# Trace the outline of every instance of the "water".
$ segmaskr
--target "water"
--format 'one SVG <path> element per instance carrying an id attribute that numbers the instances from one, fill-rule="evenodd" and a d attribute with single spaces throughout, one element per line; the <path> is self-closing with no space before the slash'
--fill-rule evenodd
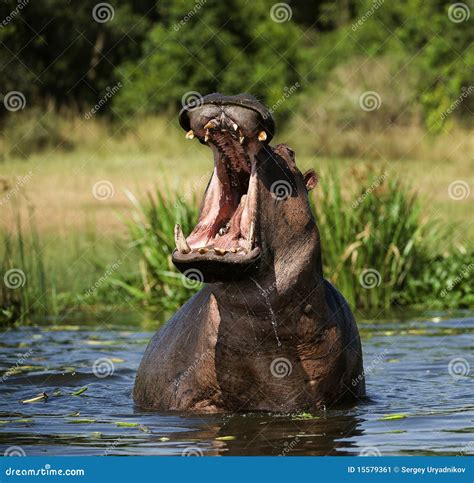
<path id="1" fill-rule="evenodd" d="M 358 323 L 362 334 L 369 402 L 348 408 L 331 409 L 313 414 L 274 415 L 268 414 L 206 415 L 143 412 L 134 407 L 131 396 L 134 377 L 142 354 L 154 328 L 145 330 L 129 324 L 94 321 L 95 326 L 85 325 L 82 319 L 75 320 L 76 326 L 60 326 L 55 320 L 42 327 L 12 329 L 4 333 L 1 341 L 0 370 L 0 447 L 0 451 L 21 451 L 29 455 L 177 455 L 185 454 L 230 455 L 349 455 L 367 454 L 406 455 L 453 455 L 474 453 L 474 418 L 472 336 L 474 321 L 473 315 L 464 313 L 457 316 L 442 314 L 432 317 L 370 321 Z M 50 396 L 46 401 L 28 404 L 20 402 L 44 392 Z M 88 389 L 77 397 L 70 394 L 84 386 Z"/>

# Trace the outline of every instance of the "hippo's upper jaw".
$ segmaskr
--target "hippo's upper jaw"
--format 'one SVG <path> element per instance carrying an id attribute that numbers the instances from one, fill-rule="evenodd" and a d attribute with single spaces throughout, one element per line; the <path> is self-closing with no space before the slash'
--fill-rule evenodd
<path id="1" fill-rule="evenodd" d="M 178 269 L 187 274 L 189 270 L 199 270 L 205 282 L 235 280 L 250 275 L 261 256 L 257 226 L 257 165 L 256 156 L 273 135 L 274 125 L 271 116 L 264 106 L 250 96 L 223 96 L 214 94 L 204 98 L 204 102 L 199 107 L 183 109 L 180 118 L 181 125 L 188 131 L 186 137 L 196 139 L 212 148 L 214 155 L 214 170 L 203 201 L 198 223 L 186 239 L 180 226 L 176 224 L 175 231 L 176 248 L 171 259 Z"/>

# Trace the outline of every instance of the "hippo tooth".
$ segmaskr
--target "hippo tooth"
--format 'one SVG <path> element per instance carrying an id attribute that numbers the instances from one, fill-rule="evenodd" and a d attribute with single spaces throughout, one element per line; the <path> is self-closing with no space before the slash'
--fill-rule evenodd
<path id="1" fill-rule="evenodd" d="M 243 144 L 245 138 L 242 136 L 243 137 L 239 137 L 239 143 L 242 144 Z"/>
<path id="2" fill-rule="evenodd" d="M 252 248 L 253 239 L 254 233 L 254 221 L 252 221 L 250 225 L 248 237 L 246 243 L 247 246 L 245 247 L 248 248 L 250 251 Z"/>
<path id="3" fill-rule="evenodd" d="M 204 129 L 209 130 L 207 129 L 212 129 L 216 127 L 216 124 L 214 122 L 210 121 L 209 122 L 208 121 L 204 127 Z"/>
<path id="4" fill-rule="evenodd" d="M 209 249 L 205 247 L 202 247 L 198 249 L 198 251 L 200 254 L 204 254 L 208 252 L 209 250 Z"/>
<path id="5" fill-rule="evenodd" d="M 209 131 L 207 128 L 205 135 L 205 139 L 204 137 L 205 142 L 207 142 L 209 138 Z"/>
<path id="6" fill-rule="evenodd" d="M 186 139 L 193 139 L 194 137 L 194 133 L 192 129 L 188 131 L 185 136 Z"/>
<path id="7" fill-rule="evenodd" d="M 265 131 L 261 131 L 258 136 L 258 140 L 261 141 L 265 141 L 267 139 L 267 135 Z"/>
<path id="8" fill-rule="evenodd" d="M 226 251 L 228 250 L 217 247 L 215 247 L 214 250 L 216 254 L 220 255 L 224 255 L 228 252 Z"/>
<path id="9" fill-rule="evenodd" d="M 183 254 L 186 254 L 191 252 L 191 250 L 185 238 L 180 225 L 176 223 L 174 230 L 175 241 L 176 247 L 179 252 Z"/>
<path id="10" fill-rule="evenodd" d="M 238 125 L 236 123 L 232 123 L 234 124 L 232 125 L 235 132 L 236 131 L 238 130 Z"/>

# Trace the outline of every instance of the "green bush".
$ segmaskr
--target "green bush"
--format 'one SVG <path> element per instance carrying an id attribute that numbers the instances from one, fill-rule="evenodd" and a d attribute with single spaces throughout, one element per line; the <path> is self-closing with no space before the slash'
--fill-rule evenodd
<path id="1" fill-rule="evenodd" d="M 283 117 L 291 108 L 293 100 L 284 94 L 300 80 L 299 70 L 302 61 L 303 33 L 300 27 L 292 22 L 279 23 L 272 20 L 270 12 L 275 2 L 266 0 L 249 4 L 244 0 L 232 0 L 225 2 L 217 0 L 201 1 L 194 3 L 167 1 L 158 3 L 163 20 L 151 29 L 144 43 L 143 57 L 124 63 L 117 71 L 125 86 L 113 101 L 115 111 L 123 116 L 135 112 L 154 113 L 170 108 L 174 110 L 180 107 L 184 93 L 195 91 L 203 95 L 217 91 L 229 94 L 236 94 L 240 92 L 250 92 L 271 106 L 279 102 L 276 117 Z"/>

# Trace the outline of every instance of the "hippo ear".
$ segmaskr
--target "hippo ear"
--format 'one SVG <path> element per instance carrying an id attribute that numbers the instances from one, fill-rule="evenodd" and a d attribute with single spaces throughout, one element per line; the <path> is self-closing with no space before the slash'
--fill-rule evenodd
<path id="1" fill-rule="evenodd" d="M 304 178 L 305 184 L 307 191 L 309 191 L 316 187 L 317 184 L 319 180 L 319 178 L 317 174 L 313 169 L 309 169 L 309 170 L 305 172 L 303 176 Z"/>

